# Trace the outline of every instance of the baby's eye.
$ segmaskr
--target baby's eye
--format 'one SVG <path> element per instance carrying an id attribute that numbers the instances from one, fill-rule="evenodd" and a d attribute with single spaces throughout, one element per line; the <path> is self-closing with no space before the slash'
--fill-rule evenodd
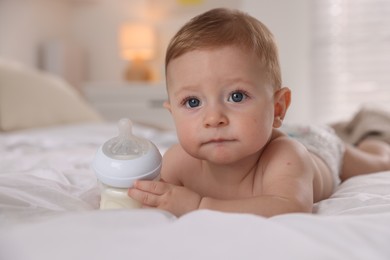
<path id="1" fill-rule="evenodd" d="M 246 94 L 241 91 L 236 91 L 232 93 L 231 93 L 228 100 L 230 102 L 237 102 L 235 103 L 241 102 L 247 97 Z"/>
<path id="2" fill-rule="evenodd" d="M 200 100 L 196 98 L 189 98 L 187 99 L 186 99 L 184 103 L 185 103 L 186 107 L 190 108 L 194 108 L 199 106 L 200 104 Z"/>

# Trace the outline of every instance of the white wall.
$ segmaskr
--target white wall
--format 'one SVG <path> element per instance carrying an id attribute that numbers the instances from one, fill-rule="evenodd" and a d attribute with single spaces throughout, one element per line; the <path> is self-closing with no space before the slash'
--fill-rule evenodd
<path id="1" fill-rule="evenodd" d="M 64 1 L 37 0 L 33 1 L 0 0 L 0 57 L 16 60 L 31 66 L 36 66 L 38 62 L 38 49 L 43 39 L 64 38 L 69 34 L 67 23 L 69 19 L 69 5 Z"/>
<path id="2" fill-rule="evenodd" d="M 166 46 L 169 40 L 182 24 L 195 15 L 211 8 L 223 6 L 227 7 L 238 8 L 254 16 L 266 24 L 273 32 L 279 44 L 280 54 L 284 85 L 290 87 L 293 91 L 293 102 L 286 120 L 290 122 L 304 122 L 309 120 L 308 105 L 310 77 L 310 27 L 309 10 L 310 0 L 204 0 L 203 5 L 187 7 L 178 5 L 176 0 L 153 1 L 147 0 L 96 0 L 92 1 L 82 0 L 63 1 L 41 0 L 18 1 L 10 0 L 1 0 L 0 5 L 0 57 L 12 58 L 32 66 L 37 65 L 37 47 L 44 41 L 50 39 L 70 39 L 76 42 L 86 50 L 88 56 L 87 67 L 87 80 L 100 82 L 121 81 L 126 64 L 119 56 L 118 41 L 118 28 L 121 23 L 128 21 L 144 20 L 154 25 L 159 33 L 158 57 L 154 67 L 163 75 L 163 59 Z"/>

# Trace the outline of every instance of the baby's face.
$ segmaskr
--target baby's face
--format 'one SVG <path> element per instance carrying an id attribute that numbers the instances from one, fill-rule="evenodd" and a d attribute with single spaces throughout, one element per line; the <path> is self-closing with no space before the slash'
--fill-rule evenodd
<path id="1" fill-rule="evenodd" d="M 179 140 L 184 149 L 193 156 L 200 159 L 205 159 L 220 164 L 227 164 L 261 151 L 269 139 L 272 132 L 274 117 L 274 111 L 273 88 L 265 83 L 265 76 L 262 72 L 261 65 L 255 55 L 246 52 L 234 46 L 228 46 L 220 48 L 191 51 L 171 61 L 167 68 L 167 79 L 169 99 L 168 107 L 171 112 L 175 122 Z"/>

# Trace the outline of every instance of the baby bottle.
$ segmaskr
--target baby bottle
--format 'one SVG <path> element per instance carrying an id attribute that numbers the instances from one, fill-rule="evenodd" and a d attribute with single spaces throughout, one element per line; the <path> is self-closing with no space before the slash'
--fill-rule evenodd
<path id="1" fill-rule="evenodd" d="M 132 135 L 132 124 L 129 119 L 123 118 L 118 123 L 119 136 L 110 139 L 99 148 L 92 163 L 92 167 L 97 177 L 101 184 L 101 194 L 100 209 L 137 208 L 141 207 L 139 203 L 131 198 L 127 194 L 128 188 L 132 187 L 134 181 L 139 179 L 150 180 L 158 179 L 161 167 L 162 157 L 158 149 L 153 143 L 146 139 Z"/>

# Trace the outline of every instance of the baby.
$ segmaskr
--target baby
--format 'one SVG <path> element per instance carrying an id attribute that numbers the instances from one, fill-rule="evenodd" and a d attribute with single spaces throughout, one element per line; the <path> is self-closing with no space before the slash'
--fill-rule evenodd
<path id="1" fill-rule="evenodd" d="M 280 129 L 291 101 L 291 90 L 282 86 L 277 47 L 272 33 L 258 20 L 237 10 L 213 9 L 192 19 L 179 30 L 169 44 L 165 60 L 167 89 L 169 98 L 165 105 L 174 118 L 179 143 L 168 150 L 164 155 L 160 181 L 137 181 L 127 194 L 147 207 L 154 207 L 168 211 L 178 216 L 199 209 L 208 209 L 229 212 L 251 213 L 266 216 L 295 212 L 311 212 L 313 203 L 329 197 L 339 182 L 353 176 L 381 170 L 390 169 L 390 146 L 380 141 L 367 139 L 355 147 L 346 145 L 329 129 L 317 127 L 305 127 L 289 129 L 289 136 Z"/>

